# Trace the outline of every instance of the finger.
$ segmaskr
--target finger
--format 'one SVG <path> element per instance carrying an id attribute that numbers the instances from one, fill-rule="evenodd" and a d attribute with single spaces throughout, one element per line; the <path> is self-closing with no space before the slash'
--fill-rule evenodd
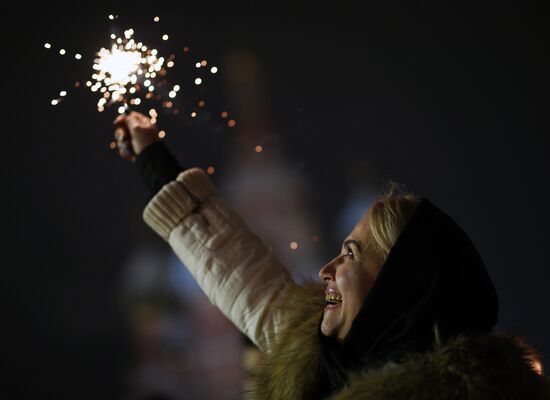
<path id="1" fill-rule="evenodd" d="M 122 114 L 120 114 L 113 122 L 114 125 L 117 126 L 122 126 L 126 125 L 126 115 Z"/>
<path id="2" fill-rule="evenodd" d="M 140 113 L 137 113 L 136 118 L 143 126 L 150 125 L 150 118 Z"/>
<path id="3" fill-rule="evenodd" d="M 127 159 L 131 156 L 130 155 L 126 150 L 126 149 L 123 148 L 125 147 L 119 146 L 118 149 L 119 156 L 122 158 Z"/>
<path id="4" fill-rule="evenodd" d="M 130 129 L 135 129 L 141 126 L 141 121 L 140 121 L 136 118 L 127 118 L 127 127 Z"/>
<path id="5" fill-rule="evenodd" d="M 126 129 L 125 129 L 121 127 L 115 129 L 115 133 L 114 136 L 117 141 L 121 141 L 126 139 L 129 135 Z"/>
<path id="6" fill-rule="evenodd" d="M 119 154 L 122 158 L 131 159 L 132 159 L 134 155 L 130 143 L 127 141 L 118 141 L 117 144 Z"/>

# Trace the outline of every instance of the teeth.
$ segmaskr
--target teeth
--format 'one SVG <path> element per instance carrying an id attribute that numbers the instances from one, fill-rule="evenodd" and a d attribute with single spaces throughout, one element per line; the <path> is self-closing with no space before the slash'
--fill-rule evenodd
<path id="1" fill-rule="evenodd" d="M 325 300 L 328 302 L 335 303 L 340 303 L 342 302 L 342 298 L 340 294 L 336 294 L 330 293 L 325 296 Z"/>

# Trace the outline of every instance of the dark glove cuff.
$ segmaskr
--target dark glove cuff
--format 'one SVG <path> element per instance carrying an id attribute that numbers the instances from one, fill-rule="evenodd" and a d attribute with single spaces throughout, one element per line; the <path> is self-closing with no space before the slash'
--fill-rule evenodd
<path id="1" fill-rule="evenodd" d="M 166 184 L 175 179 L 182 170 L 178 162 L 170 152 L 164 142 L 158 141 L 149 145 L 139 153 L 135 160 L 135 164 L 139 172 L 153 196 Z"/>

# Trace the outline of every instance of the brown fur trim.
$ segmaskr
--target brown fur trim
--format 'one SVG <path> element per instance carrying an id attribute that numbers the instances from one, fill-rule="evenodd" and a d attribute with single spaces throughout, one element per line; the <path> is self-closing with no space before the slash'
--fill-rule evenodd
<path id="1" fill-rule="evenodd" d="M 324 296 L 324 285 L 310 284 L 303 286 L 296 286 L 290 289 L 283 305 L 287 319 L 270 354 L 265 355 L 253 372 L 251 378 L 253 384 L 246 398 L 254 399 L 287 400 L 310 399 L 317 384 L 321 369 L 320 353 L 318 347 L 317 330 L 325 303 Z"/>
<path id="2" fill-rule="evenodd" d="M 550 384 L 549 379 L 539 374 L 532 368 L 532 362 L 537 359 L 535 351 L 518 338 L 503 334 L 489 334 L 476 337 L 459 337 L 430 353 L 410 355 L 398 364 L 387 364 L 380 368 L 363 371 L 352 376 L 346 388 L 331 398 L 331 400 L 381 400 L 394 399 L 423 400 L 429 399 L 462 400 L 510 400 L 514 399 L 545 400 L 550 399 Z"/>
<path id="3" fill-rule="evenodd" d="M 539 358 L 536 351 L 519 338 L 504 334 L 495 333 L 473 337 L 459 337 L 437 345 L 433 351 L 422 354 L 410 354 L 397 362 L 391 362 L 352 374 L 345 388 L 333 396 L 330 400 L 388 400 L 392 399 L 421 400 L 434 399 L 455 400 L 550 400 L 550 379 L 534 371 L 533 365 Z M 291 289 L 284 306 L 287 319 L 270 354 L 264 356 L 252 374 L 253 386 L 245 398 L 259 400 L 287 400 L 310 399 L 318 386 L 322 364 L 318 346 L 317 331 L 324 303 L 323 285 L 297 286 Z"/>

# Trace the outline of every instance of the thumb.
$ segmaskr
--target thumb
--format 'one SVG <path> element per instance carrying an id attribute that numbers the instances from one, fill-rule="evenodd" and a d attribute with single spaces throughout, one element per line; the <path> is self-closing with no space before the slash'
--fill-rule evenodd
<path id="1" fill-rule="evenodd" d="M 113 122 L 114 125 L 118 127 L 126 125 L 126 115 L 122 114 L 121 114 L 117 116 L 117 117 Z"/>

